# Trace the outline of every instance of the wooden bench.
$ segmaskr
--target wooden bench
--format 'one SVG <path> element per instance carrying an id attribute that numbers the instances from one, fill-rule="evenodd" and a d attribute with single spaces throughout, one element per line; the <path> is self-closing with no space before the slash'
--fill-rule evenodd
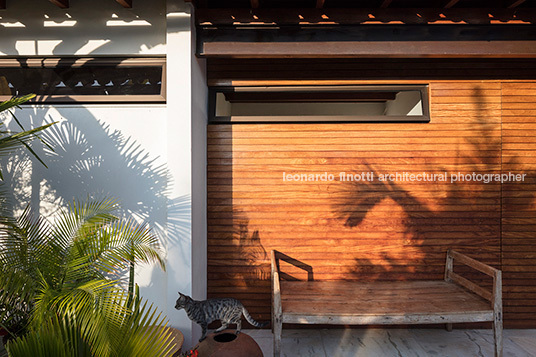
<path id="1" fill-rule="evenodd" d="M 502 357 L 502 292 L 501 271 L 454 251 L 449 250 L 447 254 L 444 280 L 418 281 L 366 282 L 332 281 L 313 281 L 311 268 L 277 251 L 271 251 L 272 297 L 272 327 L 274 335 L 274 356 L 280 356 L 282 327 L 283 323 L 302 324 L 381 325 L 406 324 L 446 324 L 448 331 L 452 328 L 452 323 L 483 322 L 489 321 L 493 322 L 495 357 Z M 453 272 L 454 260 L 492 277 L 494 282 L 491 292 Z M 309 281 L 289 281 L 281 280 L 280 259 L 309 271 Z"/>

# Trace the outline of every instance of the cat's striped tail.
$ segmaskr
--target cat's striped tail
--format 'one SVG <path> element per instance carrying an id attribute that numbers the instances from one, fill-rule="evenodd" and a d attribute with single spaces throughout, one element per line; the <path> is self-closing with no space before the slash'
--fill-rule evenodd
<path id="1" fill-rule="evenodd" d="M 268 322 L 260 323 L 254 320 L 245 307 L 243 307 L 242 310 L 243 314 L 245 318 L 249 323 L 255 327 L 261 328 L 267 326 L 268 324 Z"/>

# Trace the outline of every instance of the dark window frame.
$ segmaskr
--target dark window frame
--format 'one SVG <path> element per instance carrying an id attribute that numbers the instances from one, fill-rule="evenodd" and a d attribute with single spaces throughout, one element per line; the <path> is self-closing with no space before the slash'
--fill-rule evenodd
<path id="1" fill-rule="evenodd" d="M 209 113 L 209 124 L 242 123 L 327 123 L 348 122 L 365 123 L 369 122 L 374 123 L 425 123 L 430 122 L 430 98 L 429 83 L 423 83 L 419 84 L 385 84 L 371 85 L 367 84 L 361 85 L 322 85 L 316 86 L 312 85 L 282 86 L 264 86 L 260 87 L 250 86 L 225 86 L 209 87 L 209 101 L 208 105 Z M 244 116 L 216 116 L 216 98 L 218 93 L 227 93 L 234 92 L 241 89 L 249 91 L 252 93 L 266 93 L 270 91 L 276 91 L 282 88 L 290 91 L 294 90 L 302 93 L 307 90 L 319 94 L 326 93 L 329 98 L 333 93 L 356 92 L 364 92 L 407 91 L 409 90 L 420 91 L 422 103 L 423 115 L 415 116 L 382 116 L 378 115 L 362 116 L 339 116 L 335 117 L 329 116 Z"/>
<path id="2" fill-rule="evenodd" d="M 46 69 L 63 67 L 68 68 L 83 68 L 84 66 L 101 67 L 108 69 L 113 68 L 138 67 L 161 67 L 162 74 L 161 81 L 161 88 L 159 94 L 132 94 L 110 95 L 87 95 L 83 94 L 75 95 L 54 95 L 35 93 L 36 97 L 29 102 L 34 104 L 63 103 L 71 104 L 78 103 L 82 104 L 89 103 L 166 103 L 166 58 L 161 56 L 147 57 L 87 57 L 65 56 L 55 57 L 10 57 L 0 58 L 0 75 L 2 68 L 17 68 L 21 69 L 28 68 L 46 68 Z M 11 95 L 0 95 L 0 101 L 4 101 L 10 99 Z M 22 95 L 31 93 L 20 93 Z"/>

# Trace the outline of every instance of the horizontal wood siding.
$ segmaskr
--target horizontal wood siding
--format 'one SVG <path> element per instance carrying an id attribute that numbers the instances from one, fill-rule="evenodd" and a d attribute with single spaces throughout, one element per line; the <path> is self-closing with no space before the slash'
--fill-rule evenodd
<path id="1" fill-rule="evenodd" d="M 209 125 L 208 133 L 208 296 L 231 296 L 241 300 L 257 320 L 269 320 L 270 311 L 269 250 L 276 249 L 311 267 L 315 280 L 386 280 L 439 279 L 443 277 L 446 249 L 452 248 L 496 267 L 500 266 L 501 206 L 513 203 L 501 197 L 501 185 L 496 183 L 466 182 L 450 183 L 450 176 L 459 173 L 501 173 L 501 82 L 464 81 L 430 81 L 431 107 L 431 123 L 350 123 Z M 397 173 L 448 174 L 449 182 L 411 182 L 407 181 L 379 182 L 378 175 Z M 293 182 L 283 181 L 283 172 L 293 174 L 334 174 L 334 181 Z M 339 172 L 353 173 L 374 172 L 374 182 L 344 182 L 339 179 Z M 300 279 L 311 277 L 310 271 L 286 265 L 283 270 L 292 277 Z"/>
<path id="2" fill-rule="evenodd" d="M 536 83 L 523 83 L 502 83 L 502 138 L 503 142 L 502 159 L 502 168 L 503 172 L 513 171 L 526 173 L 527 177 L 523 183 L 512 183 L 504 184 L 502 190 L 502 264 L 504 284 L 504 313 L 507 326 L 526 327 L 536 328 L 536 139 Z"/>

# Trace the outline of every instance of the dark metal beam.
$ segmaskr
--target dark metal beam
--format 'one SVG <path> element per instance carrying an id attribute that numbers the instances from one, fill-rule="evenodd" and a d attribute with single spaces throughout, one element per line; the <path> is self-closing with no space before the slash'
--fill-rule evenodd
<path id="1" fill-rule="evenodd" d="M 255 8 L 255 9 L 259 8 L 259 0 L 250 0 L 251 8 Z"/>
<path id="2" fill-rule="evenodd" d="M 325 4 L 325 0 L 317 0 L 316 3 L 316 8 L 318 9 L 323 8 L 324 4 Z"/>
<path id="3" fill-rule="evenodd" d="M 6 0 L 0 0 L 0 9 L 6 9 Z"/>
<path id="4" fill-rule="evenodd" d="M 447 8 L 451 8 L 459 2 L 459 0 L 451 0 L 443 7 Z"/>
<path id="5" fill-rule="evenodd" d="M 68 8 L 69 8 L 69 0 L 49 0 L 50 2 L 59 7 L 63 9 Z"/>
<path id="6" fill-rule="evenodd" d="M 116 0 L 119 4 L 125 8 L 132 8 L 132 4 L 133 0 Z"/>
<path id="7" fill-rule="evenodd" d="M 524 3 L 527 0 L 515 0 L 517 1 L 513 1 L 508 7 L 509 8 L 515 8 Z"/>

